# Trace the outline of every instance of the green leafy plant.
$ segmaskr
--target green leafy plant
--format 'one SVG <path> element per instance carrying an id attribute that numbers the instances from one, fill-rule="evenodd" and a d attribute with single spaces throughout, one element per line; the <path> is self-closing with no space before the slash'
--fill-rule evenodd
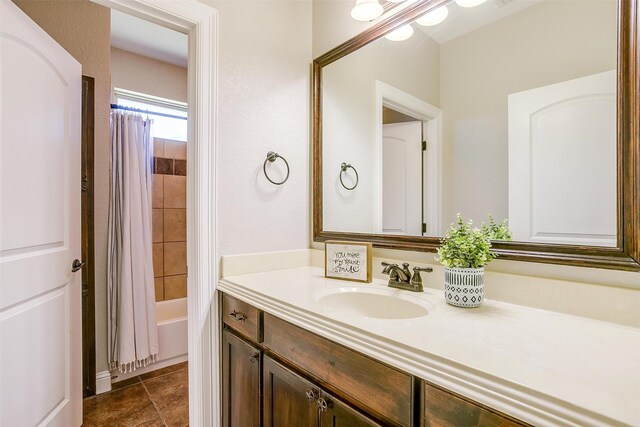
<path id="1" fill-rule="evenodd" d="M 481 229 L 483 233 L 487 234 L 490 240 L 494 240 L 511 241 L 512 237 L 511 231 L 508 225 L 508 220 L 506 219 L 499 223 L 496 223 L 492 215 L 489 215 L 489 226 L 483 224 Z"/>
<path id="2" fill-rule="evenodd" d="M 473 228 L 473 222 L 470 220 L 466 223 L 460 214 L 458 214 L 456 223 L 452 224 L 447 234 L 441 241 L 441 246 L 438 248 L 436 260 L 446 267 L 451 268 L 478 268 L 483 267 L 492 261 L 498 255 L 491 251 L 491 240 L 511 240 L 511 233 L 506 219 L 500 223 L 496 223 L 492 216 L 489 216 L 489 226 L 483 224 L 481 228 Z"/>

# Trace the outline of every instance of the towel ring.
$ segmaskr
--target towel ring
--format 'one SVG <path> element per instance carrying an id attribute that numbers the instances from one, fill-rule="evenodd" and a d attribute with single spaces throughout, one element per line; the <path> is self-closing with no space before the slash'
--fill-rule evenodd
<path id="1" fill-rule="evenodd" d="M 263 165 L 263 171 L 268 181 L 275 185 L 282 185 L 288 180 L 290 171 L 289 165 L 285 158 L 274 152 L 269 151 Z M 281 158 L 284 162 L 287 168 L 287 172 L 285 178 L 280 182 L 273 181 L 268 175 L 266 170 L 267 162 L 271 163 L 275 162 L 277 158 Z"/>
<path id="2" fill-rule="evenodd" d="M 351 165 L 343 162 L 341 165 L 340 180 L 341 185 L 346 189 L 352 191 L 350 190 L 354 190 L 357 186 L 359 181 L 359 178 L 357 170 Z M 356 181 L 353 187 L 347 187 L 344 183 L 342 177 L 343 172 L 346 172 L 347 168 L 352 168 L 355 173 L 356 177 Z"/>

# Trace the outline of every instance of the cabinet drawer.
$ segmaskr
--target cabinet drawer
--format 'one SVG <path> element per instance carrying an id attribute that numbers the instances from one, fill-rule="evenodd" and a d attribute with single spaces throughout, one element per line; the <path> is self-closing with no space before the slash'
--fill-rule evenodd
<path id="1" fill-rule="evenodd" d="M 261 342 L 261 312 L 257 309 L 249 304 L 223 293 L 222 298 L 222 321 L 231 328 L 252 341 L 257 342 Z"/>
<path id="2" fill-rule="evenodd" d="M 264 318 L 264 346 L 274 353 L 312 375 L 329 387 L 338 391 L 358 406 L 398 425 L 405 426 L 411 425 L 412 401 L 412 376 L 383 364 L 342 346 L 265 313 Z"/>
<path id="3" fill-rule="evenodd" d="M 430 385 L 424 382 L 424 427 L 456 427 L 460 426 L 485 427 L 520 427 L 528 425 L 521 423 L 506 416 L 493 412 L 471 402 L 456 396 L 436 387 Z"/>

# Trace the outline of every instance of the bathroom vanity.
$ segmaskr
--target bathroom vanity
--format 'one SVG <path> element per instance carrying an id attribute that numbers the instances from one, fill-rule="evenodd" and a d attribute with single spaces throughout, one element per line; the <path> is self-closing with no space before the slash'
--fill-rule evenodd
<path id="1" fill-rule="evenodd" d="M 489 300 L 477 309 L 464 309 L 447 306 L 440 290 L 426 289 L 421 295 L 388 288 L 385 281 L 376 278 L 372 284 L 360 284 L 325 278 L 321 267 L 307 266 L 225 277 L 218 283 L 222 350 L 223 425 L 306 426 L 376 426 L 508 426 L 529 425 L 588 426 L 639 425 L 640 417 L 635 400 L 640 384 L 640 333 L 637 329 Z M 414 305 L 425 310 L 402 312 Z"/>
<path id="2" fill-rule="evenodd" d="M 402 371 L 296 326 L 229 295 L 223 293 L 221 306 L 223 353 L 223 373 L 224 425 L 235 425 L 230 421 L 243 419 L 243 425 L 259 425 L 262 416 L 265 426 L 373 426 L 390 425 L 405 426 L 432 425 L 517 426 L 526 424 L 506 415 L 454 394 Z"/>

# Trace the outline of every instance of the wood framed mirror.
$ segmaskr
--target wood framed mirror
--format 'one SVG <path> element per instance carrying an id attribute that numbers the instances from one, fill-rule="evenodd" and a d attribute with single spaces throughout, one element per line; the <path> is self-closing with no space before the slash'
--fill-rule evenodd
<path id="1" fill-rule="evenodd" d="M 640 0 L 582 2 L 591 6 L 599 4 L 609 9 L 585 11 L 595 19 L 608 20 L 610 44 L 584 42 L 584 35 L 570 32 L 572 23 L 581 23 L 582 12 L 570 13 L 571 20 L 561 22 L 562 10 L 552 12 L 562 36 L 553 38 L 552 25 L 530 24 L 539 32 L 531 38 L 551 46 L 564 43 L 566 50 L 558 49 L 560 76 L 550 80 L 541 78 L 527 85 L 515 83 L 501 93 L 498 102 L 503 112 L 494 141 L 500 141 L 501 150 L 496 156 L 485 149 L 456 151 L 458 135 L 472 135 L 475 142 L 492 133 L 481 127 L 464 129 L 462 125 L 477 117 L 458 117 L 459 123 L 446 122 L 456 115 L 451 86 L 461 94 L 465 108 L 477 98 L 490 98 L 494 87 L 511 77 L 493 74 L 483 75 L 482 97 L 464 85 L 470 72 L 458 64 L 481 64 L 482 58 L 494 58 L 506 70 L 517 59 L 512 54 L 489 51 L 499 43 L 467 45 L 465 52 L 476 52 L 474 62 L 451 53 L 465 35 L 476 44 L 483 40 L 481 32 L 492 26 L 506 26 L 507 18 L 520 19 L 539 14 L 543 7 L 577 7 L 578 2 L 539 0 L 488 1 L 483 19 L 466 17 L 467 9 L 447 0 L 419 0 L 313 61 L 313 237 L 316 242 L 331 240 L 371 242 L 377 248 L 435 252 L 456 211 L 479 222 L 486 219 L 473 210 L 508 220 L 514 229 L 514 241 L 493 241 L 493 247 L 502 259 L 635 271 L 640 270 Z M 383 130 L 385 113 L 422 122 L 419 128 L 421 143 L 430 135 L 438 138 L 439 158 L 421 161 L 419 203 L 421 231 L 394 233 L 394 226 L 385 227 L 383 217 L 389 218 L 381 200 L 408 204 L 412 197 L 406 187 L 396 185 L 410 180 L 403 175 L 383 183 L 380 176 L 391 177 L 394 171 L 406 169 L 401 160 L 389 167 L 386 159 L 399 157 L 385 149 Z M 435 56 L 415 60 L 415 64 L 395 68 L 424 67 L 410 76 L 439 74 L 438 96 L 416 95 L 403 87 L 406 77 L 400 78 L 397 85 L 389 84 L 390 78 L 365 76 L 384 55 L 373 51 L 374 46 L 389 50 L 394 42 L 383 37 L 410 24 L 420 36 L 419 49 L 430 43 L 442 50 Z M 479 198 L 469 204 L 445 206 L 444 197 L 474 199 L 464 192 L 464 185 L 452 185 L 442 171 L 453 171 L 456 178 L 467 165 L 460 163 L 464 155 L 479 158 L 484 169 L 465 178 L 467 182 L 486 182 L 486 189 L 501 188 L 500 203 L 484 208 L 483 201 L 491 199 L 479 190 Z M 362 128 L 344 105 L 336 106 L 346 89 L 364 82 L 370 98 L 363 110 L 377 121 Z M 610 110 L 600 116 L 609 118 L 609 127 L 585 118 L 570 131 L 544 133 L 548 123 L 562 123 L 563 113 L 583 118 L 602 107 L 605 98 Z M 454 22 L 447 30 L 421 29 L 415 20 L 448 5 Z M 566 99 L 598 99 L 598 107 L 581 105 L 574 111 L 561 113 L 553 118 L 533 115 L 565 104 L 552 97 L 561 92 L 567 94 Z M 608 65 L 579 62 L 580 73 L 569 73 L 564 59 L 578 51 L 585 57 L 607 57 Z M 519 57 L 538 59 L 535 76 L 544 76 L 551 67 L 534 49 L 520 46 Z M 376 146 L 368 157 L 358 158 L 348 144 L 359 138 Z M 365 210 L 355 200 L 367 191 L 373 195 Z M 362 68 L 350 68 L 349 59 L 368 56 Z M 568 38 L 584 43 L 585 50 L 565 46 Z M 584 84 L 599 81 L 612 92 L 606 97 L 603 90 Z M 580 158 L 581 152 L 591 153 L 591 164 L 569 159 Z M 611 141 L 593 148 L 588 138 Z M 588 87 L 595 95 L 585 96 L 577 87 Z M 493 179 L 491 173 L 509 178 L 506 182 Z M 405 56 L 417 51 L 415 46 L 402 51 Z M 446 61 L 459 67 L 444 70 Z M 518 124 L 531 125 L 524 134 Z M 373 226 L 362 227 L 371 215 Z M 467 77 L 451 83 L 456 74 Z M 405 197 L 394 199 L 394 189 Z M 428 184 L 435 168 L 439 174 Z M 445 92 L 443 80 L 449 80 L 449 88 Z M 535 104 L 541 96 L 548 104 Z M 512 68 L 512 77 L 523 73 Z M 523 29 L 523 21 L 511 24 Z M 428 67 L 439 61 L 433 73 Z M 512 39 L 503 33 L 498 40 Z M 406 225 L 406 212 L 399 216 Z M 462 67 L 467 73 L 455 73 Z M 523 149 L 517 141 L 526 141 Z M 470 22 L 484 22 L 485 27 Z M 511 6 L 519 9 L 505 12 Z M 342 127 L 334 127 L 342 119 Z M 386 59 L 387 64 L 399 65 Z"/>

